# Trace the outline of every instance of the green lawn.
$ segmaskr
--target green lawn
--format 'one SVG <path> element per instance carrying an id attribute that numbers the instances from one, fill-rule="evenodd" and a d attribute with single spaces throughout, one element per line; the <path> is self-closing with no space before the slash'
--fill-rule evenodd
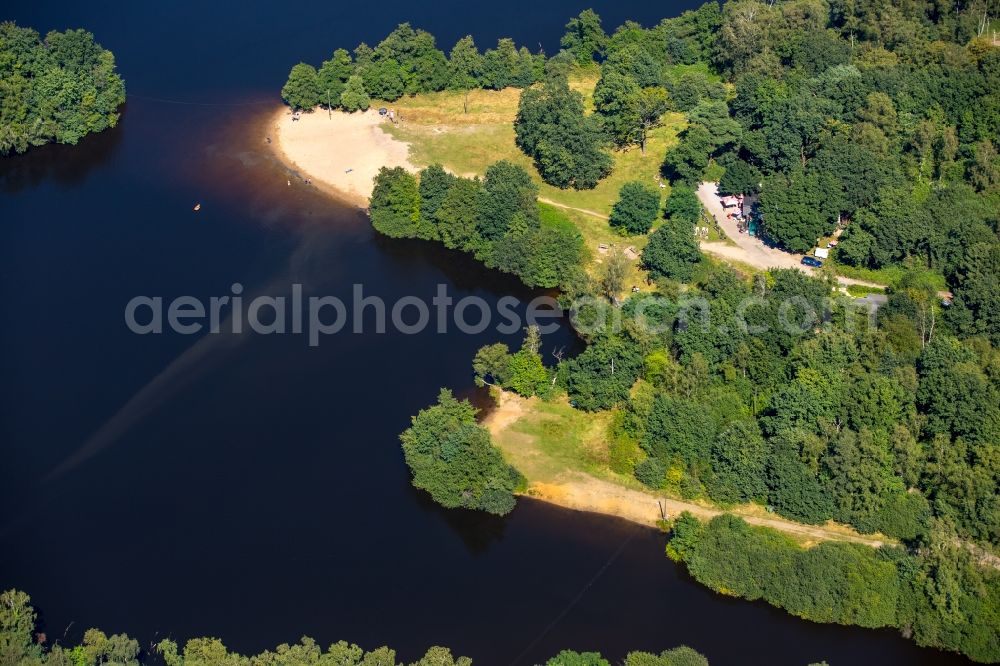
<path id="1" fill-rule="evenodd" d="M 468 114 L 464 109 L 465 93 L 448 91 L 405 97 L 393 103 L 378 103 L 398 109 L 401 124 L 387 129 L 393 136 L 411 144 L 410 160 L 419 167 L 438 162 L 455 173 L 463 175 L 482 175 L 490 164 L 504 158 L 521 165 L 531 172 L 540 186 L 540 197 L 564 205 L 608 215 L 622 185 L 629 180 L 639 180 L 653 184 L 658 182 L 660 165 L 667 148 L 675 143 L 686 122 L 682 114 L 670 113 L 664 116 L 663 125 L 650 133 L 645 156 L 637 147 L 613 153 L 615 164 L 612 174 L 592 190 L 564 190 L 544 184 L 531 162 L 516 146 L 513 125 L 520 95 L 516 88 L 501 91 L 473 90 L 468 93 Z M 591 97 L 599 75 L 595 69 L 584 69 L 574 73 L 570 80 L 571 87 L 583 93 L 587 109 L 592 106 Z"/>
<path id="2" fill-rule="evenodd" d="M 607 246 L 609 251 L 616 248 L 622 251 L 633 248 L 636 254 L 640 255 L 648 240 L 646 235 L 629 236 L 623 235 L 609 225 L 606 220 L 576 210 L 558 209 L 578 228 L 583 236 L 585 245 L 591 258 L 587 266 L 588 271 L 595 279 L 600 276 L 605 255 L 600 249 L 601 244 Z M 653 289 L 645 283 L 649 274 L 639 266 L 640 259 L 634 259 L 625 280 L 625 294 L 630 293 L 632 285 L 637 286 L 643 291 Z"/>
<path id="3" fill-rule="evenodd" d="M 666 150 L 677 141 L 677 136 L 687 122 L 681 113 L 670 113 L 663 117 L 663 125 L 650 133 L 645 156 L 637 147 L 613 152 L 614 166 L 612 173 L 592 190 L 559 189 L 544 183 L 530 159 L 516 147 L 513 126 L 521 90 L 507 89 L 501 91 L 473 90 L 468 93 L 447 91 L 405 97 L 393 103 L 378 102 L 397 110 L 401 123 L 386 128 L 393 136 L 410 144 L 410 160 L 418 167 L 439 163 L 452 172 L 464 176 L 483 175 L 490 164 L 505 159 L 523 166 L 538 183 L 540 200 L 561 206 L 561 211 L 581 230 L 591 260 L 587 268 L 596 278 L 600 273 L 603 254 L 598 248 L 603 245 L 625 249 L 632 248 L 639 254 L 647 241 L 647 236 L 623 237 L 606 220 L 623 184 L 633 179 L 656 185 L 660 184 L 659 169 Z M 596 67 L 577 70 L 570 78 L 570 87 L 583 93 L 586 109 L 592 109 L 592 95 L 599 76 Z M 634 285 L 646 290 L 646 272 L 641 270 L 637 258 L 626 280 L 625 293 Z M 660 190 L 664 198 L 669 191 L 668 183 Z"/>
<path id="4" fill-rule="evenodd" d="M 615 415 L 614 411 L 585 412 L 571 407 L 565 395 L 554 401 L 544 401 L 536 397 L 527 399 L 509 395 L 501 403 L 500 410 L 513 408 L 514 417 L 492 433 L 494 443 L 502 450 L 505 460 L 521 472 L 531 484 L 554 485 L 579 483 L 581 473 L 629 489 L 650 492 L 637 479 L 611 471 L 609 467 L 609 446 L 611 425 Z M 710 510 L 726 511 L 737 515 L 774 520 L 792 525 L 797 523 L 772 514 L 761 505 L 749 504 L 721 508 L 706 500 L 696 500 L 690 503 Z M 830 522 L 814 527 L 828 539 L 857 539 L 858 533 L 847 526 Z M 798 543 L 809 546 L 816 545 L 815 535 L 793 530 L 785 532 Z M 870 537 L 889 543 L 894 541 L 876 533 Z M 668 493 L 658 492 L 661 496 L 680 501 L 685 501 Z M 502 406 L 507 401 L 514 401 L 514 405 Z"/>
<path id="5" fill-rule="evenodd" d="M 862 285 L 852 285 L 846 285 L 846 289 L 849 295 L 858 298 L 866 296 L 870 294 L 884 294 L 885 290 L 883 289 L 870 287 Z"/>
<path id="6" fill-rule="evenodd" d="M 892 287 L 900 282 L 906 272 L 906 268 L 897 265 L 876 270 L 856 267 L 832 261 L 836 273 L 845 277 L 867 281 Z M 935 287 L 939 290 L 947 290 L 947 284 L 944 276 L 933 271 L 930 275 Z"/>
<path id="7" fill-rule="evenodd" d="M 628 487 L 642 487 L 637 481 L 614 473 L 608 467 L 608 430 L 614 414 L 610 411 L 590 413 L 574 409 L 564 397 L 556 401 L 548 402 L 535 398 L 526 402 L 528 409 L 517 421 L 500 433 L 495 442 L 503 451 L 506 459 L 532 482 L 556 483 L 563 479 L 566 472 L 583 472 L 596 477 L 614 481 Z"/>

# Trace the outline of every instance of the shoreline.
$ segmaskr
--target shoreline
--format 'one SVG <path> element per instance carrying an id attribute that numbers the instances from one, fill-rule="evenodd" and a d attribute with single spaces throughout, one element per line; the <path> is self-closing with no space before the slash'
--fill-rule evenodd
<path id="1" fill-rule="evenodd" d="M 374 110 L 350 114 L 336 110 L 329 116 L 320 110 L 302 115 L 296 122 L 289 107 L 281 106 L 268 116 L 267 136 L 272 137 L 269 145 L 277 159 L 298 177 L 337 200 L 367 209 L 374 179 L 380 168 L 400 166 L 412 172 L 417 170 L 409 160 L 410 145 L 382 131 L 381 124 L 387 121 Z M 650 492 L 627 487 L 577 471 L 568 470 L 557 479 L 533 479 L 522 495 L 564 509 L 611 516 L 656 530 L 664 512 L 670 518 L 688 510 L 705 521 L 721 513 L 734 513 L 751 524 L 770 527 L 812 543 L 827 540 L 845 540 L 876 547 L 886 543 L 881 539 L 853 533 L 830 525 L 810 526 L 771 516 L 758 515 L 745 511 L 729 511 L 669 498 Z M 482 422 L 494 438 L 519 420 L 527 412 L 526 401 L 502 391 Z"/>
<path id="2" fill-rule="evenodd" d="M 735 515 L 752 525 L 772 528 L 795 538 L 808 546 L 824 541 L 847 541 L 877 548 L 893 541 L 879 534 L 865 535 L 831 521 L 822 525 L 810 525 L 789 520 L 774 514 L 762 514 L 746 506 L 726 509 L 670 498 L 662 494 L 628 487 L 576 470 L 564 470 L 556 478 L 528 479 L 528 488 L 519 495 L 567 509 L 616 517 L 647 527 L 658 529 L 664 513 L 671 520 L 686 511 L 705 521 L 724 513 Z M 508 459 L 511 453 L 500 444 L 500 434 L 507 431 L 531 411 L 531 402 L 538 398 L 525 399 L 505 391 L 491 392 L 494 396 L 495 405 L 481 423 L 490 433 L 495 445 L 503 451 L 506 459 L 517 467 L 516 461 Z"/>
<path id="3" fill-rule="evenodd" d="M 298 177 L 334 198 L 361 208 L 367 208 L 373 186 L 373 180 L 381 167 L 402 167 L 413 173 L 417 170 L 409 160 L 409 144 L 399 141 L 381 129 L 381 124 L 388 121 L 373 109 L 363 112 L 347 113 L 335 110 L 330 115 L 318 108 L 310 113 L 302 113 L 296 121 L 288 106 L 282 105 L 267 117 L 266 137 L 270 138 L 268 146 L 279 161 Z"/>

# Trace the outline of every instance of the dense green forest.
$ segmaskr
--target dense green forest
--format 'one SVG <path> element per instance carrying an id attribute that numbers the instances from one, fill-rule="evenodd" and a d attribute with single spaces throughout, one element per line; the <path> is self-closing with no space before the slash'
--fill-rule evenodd
<path id="1" fill-rule="evenodd" d="M 155 646 L 155 655 L 144 654 L 137 641 L 124 634 L 107 635 L 96 628 L 86 631 L 79 646 L 65 646 L 57 642 L 48 645 L 46 635 L 36 632 L 37 615 L 27 594 L 16 590 L 0 593 L 0 664 L 7 666 L 99 666 L 104 665 L 127 666 L 159 663 L 174 666 L 404 666 L 393 649 L 384 646 L 368 651 L 344 641 L 337 642 L 324 649 L 308 636 L 295 645 L 285 644 L 251 657 L 232 652 L 218 638 L 199 638 L 188 640 L 182 649 L 172 640 L 164 639 Z M 693 649 L 682 646 L 659 653 L 631 652 L 624 659 L 625 666 L 708 666 L 708 660 Z M 548 660 L 544 666 L 611 666 L 599 653 L 564 650 Z M 423 657 L 410 666 L 471 666 L 472 660 L 467 657 L 454 657 L 448 648 L 431 647 Z"/>
<path id="2" fill-rule="evenodd" d="M 666 110 L 681 111 L 689 123 L 663 157 L 662 173 L 672 184 L 664 209 L 658 210 L 647 182 L 623 186 L 609 222 L 630 234 L 652 232 L 640 258 L 657 288 L 619 302 L 621 257 L 611 254 L 594 277 L 580 269 L 585 254 L 571 226 L 536 201 L 537 192 L 524 170 L 501 161 L 482 179 L 458 179 L 433 166 L 415 177 L 400 170 L 380 173 L 371 209 L 374 228 L 390 235 L 439 240 L 534 285 L 559 287 L 568 306 L 584 297 L 589 306 L 570 311 L 587 350 L 546 369 L 534 333 L 516 353 L 498 344 L 481 349 L 472 363 L 478 382 L 545 398 L 565 393 L 578 410 L 613 410 L 610 467 L 662 493 L 723 506 L 751 502 L 797 521 L 820 524 L 831 519 L 897 539 L 901 546 L 877 550 L 829 544 L 807 550 L 722 518 L 701 527 L 686 519 L 677 523 L 672 553 L 713 589 L 768 602 L 817 621 L 896 627 L 922 644 L 960 651 L 979 661 L 1000 661 L 1000 587 L 994 565 L 1000 541 L 1000 350 L 1000 48 L 990 24 L 1000 9 L 995 1 L 740 0 L 700 7 L 647 29 L 630 21 L 608 35 L 592 11 L 569 21 L 561 52 L 545 61 L 535 55 L 515 124 L 517 141 L 546 182 L 560 187 L 590 188 L 611 169 L 610 150 L 645 150 L 645 136 Z M 759 196 L 763 234 L 780 247 L 800 252 L 841 228 L 834 261 L 861 269 L 889 269 L 888 301 L 870 318 L 828 278 L 785 269 L 749 274 L 714 265 L 701 255 L 693 230 L 703 214 L 694 189 L 704 180 L 719 180 L 721 192 Z M 566 81 L 572 67 L 600 67 L 591 113 Z M 489 84 L 475 67 L 471 40 L 440 69 L 467 73 L 458 88 Z M 512 490 L 509 469 L 484 462 L 479 483 Z M 445 88 L 443 79 L 399 89 L 398 94 Z M 404 72 L 424 71 L 415 60 L 395 61 Z M 771 566 L 758 574 L 742 565 L 757 560 Z M 478 435 L 467 448 L 481 455 Z M 444 474 L 440 493 L 457 477 Z"/>
<path id="3" fill-rule="evenodd" d="M 747 281 L 729 268 L 714 268 L 682 293 L 635 295 L 620 307 L 591 305 L 590 319 L 622 315 L 621 330 L 596 331 L 583 354 L 547 369 L 542 363 L 539 339 L 532 332 L 515 354 L 502 343 L 481 348 L 472 363 L 478 382 L 545 399 L 566 392 L 579 410 L 614 410 L 609 466 L 667 495 L 722 505 L 755 501 L 782 515 L 805 523 L 844 522 L 863 532 L 879 532 L 898 538 L 902 546 L 883 550 L 832 543 L 803 551 L 778 535 L 761 537 L 782 554 L 753 551 L 746 527 L 708 528 L 700 549 L 691 550 L 700 531 L 687 522 L 675 525 L 675 549 L 698 580 L 728 593 L 769 602 L 816 621 L 898 627 L 922 644 L 957 650 L 983 662 L 1000 660 L 1000 575 L 989 558 L 1000 540 L 997 479 L 1000 474 L 1000 354 L 985 337 L 960 338 L 942 328 L 932 332 L 926 324 L 941 306 L 933 287 L 917 282 L 893 292 L 873 324 L 847 295 L 830 299 L 830 284 L 794 270 L 775 270 Z M 774 588 L 769 590 L 747 558 L 759 557 L 774 564 Z M 451 458 L 449 464 L 464 470 L 464 460 Z"/>
<path id="4" fill-rule="evenodd" d="M 83 30 L 51 31 L 42 40 L 36 30 L 19 27 L 10 21 L 0 24 L 0 155 L 23 152 L 30 147 L 52 142 L 75 144 L 88 133 L 101 131 L 116 125 L 119 118 L 118 108 L 126 101 L 124 83 L 115 71 L 114 55 L 96 43 L 92 34 Z"/>

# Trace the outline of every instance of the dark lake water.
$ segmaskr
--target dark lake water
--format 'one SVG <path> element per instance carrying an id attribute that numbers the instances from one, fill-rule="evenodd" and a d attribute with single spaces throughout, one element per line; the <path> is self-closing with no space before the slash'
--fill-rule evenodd
<path id="1" fill-rule="evenodd" d="M 532 296 L 513 280 L 481 270 L 467 259 L 421 243 L 388 241 L 373 234 L 364 215 L 287 179 L 262 144 L 261 121 L 273 109 L 288 67 L 301 59 L 317 63 L 338 46 L 373 43 L 404 19 L 435 33 L 446 48 L 468 32 L 484 47 L 503 35 L 553 52 L 566 19 L 584 7 L 568 2 L 451 3 L 348 3 L 308 1 L 248 7 L 246 3 L 21 3 L 3 16 L 42 30 L 85 27 L 116 53 L 130 96 L 121 126 L 74 147 L 46 147 L 0 163 L 0 378 L 0 584 L 31 592 L 50 638 L 78 639 L 86 626 L 134 635 L 147 645 L 163 637 L 214 635 L 240 651 L 257 651 L 310 634 L 324 644 L 344 638 L 370 648 L 389 643 L 410 661 L 432 644 L 444 644 L 482 664 L 536 664 L 562 648 L 599 650 L 614 660 L 630 649 L 660 650 L 684 643 L 704 652 L 714 664 L 943 664 L 962 660 L 914 646 L 893 633 L 810 624 L 763 605 L 722 598 L 699 586 L 663 556 L 663 536 L 621 521 L 525 501 L 506 520 L 441 509 L 410 487 L 396 436 L 443 385 L 471 395 L 470 359 L 478 346 L 501 339 L 517 345 L 520 335 L 337 335 L 310 349 L 302 336 L 136 336 L 123 324 L 124 305 L 134 296 L 225 295 L 236 281 L 250 294 L 286 294 L 292 283 L 349 299 L 353 283 L 388 300 L 410 294 L 430 298 L 441 283 L 456 297 Z M 630 17 L 650 25 L 693 4 L 602 2 L 593 3 L 609 28 Z M 545 338 L 546 349 L 573 344 L 564 327 Z"/>

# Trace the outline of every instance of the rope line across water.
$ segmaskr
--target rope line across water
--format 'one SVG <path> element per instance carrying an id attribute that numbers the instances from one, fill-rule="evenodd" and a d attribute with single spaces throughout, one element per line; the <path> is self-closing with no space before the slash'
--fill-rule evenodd
<path id="1" fill-rule="evenodd" d="M 193 106 L 218 107 L 232 107 L 251 106 L 267 104 L 275 105 L 279 102 L 276 100 L 265 100 L 245 102 L 232 102 L 228 103 L 220 102 L 211 102 L 189 101 L 147 96 L 132 93 L 128 93 L 126 98 L 131 98 L 160 103 Z"/>
<path id="2" fill-rule="evenodd" d="M 510 662 L 510 666 L 514 666 L 544 638 L 574 608 L 587 592 L 617 559 L 632 540 L 643 528 L 637 527 L 632 532 L 620 545 L 617 549 L 578 593 L 548 625 Z"/>

